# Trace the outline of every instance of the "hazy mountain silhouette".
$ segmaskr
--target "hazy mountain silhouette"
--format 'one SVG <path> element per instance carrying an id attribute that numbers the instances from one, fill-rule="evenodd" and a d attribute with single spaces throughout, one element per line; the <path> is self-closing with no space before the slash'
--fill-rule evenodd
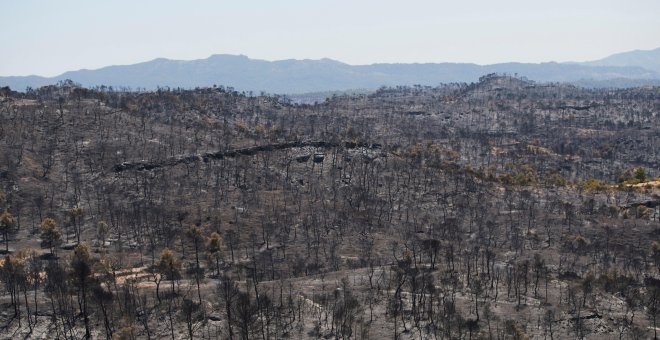
<path id="1" fill-rule="evenodd" d="M 660 47 L 653 50 L 638 50 L 615 54 L 599 60 L 582 63 L 583 65 L 600 66 L 632 66 L 641 67 L 655 72 L 660 74 Z"/>
<path id="2" fill-rule="evenodd" d="M 616 55 L 597 61 L 586 63 L 507 63 L 488 65 L 460 63 L 392 64 L 350 65 L 330 59 L 312 60 L 292 60 L 270 61 L 251 59 L 242 55 L 213 55 L 206 59 L 184 61 L 159 58 L 151 61 L 128 65 L 106 67 L 94 70 L 71 71 L 52 78 L 35 76 L 15 77 L 0 77 L 0 86 L 9 86 L 13 89 L 22 91 L 29 86 L 33 88 L 55 83 L 61 80 L 69 79 L 88 87 L 100 85 L 124 87 L 154 89 L 160 86 L 190 88 L 217 85 L 231 86 L 237 90 L 274 93 L 296 93 L 354 89 L 371 89 L 383 86 L 410 85 L 418 84 L 435 86 L 441 83 L 477 81 L 480 76 L 491 73 L 517 74 L 538 82 L 571 82 L 596 86 L 619 86 L 623 84 L 660 84 L 660 71 L 650 70 L 658 62 L 651 55 L 635 51 Z M 658 54 L 659 50 L 645 52 Z"/>

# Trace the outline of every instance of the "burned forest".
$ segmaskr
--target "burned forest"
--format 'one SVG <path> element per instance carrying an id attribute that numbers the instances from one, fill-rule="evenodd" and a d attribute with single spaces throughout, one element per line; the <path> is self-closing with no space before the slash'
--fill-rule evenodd
<path id="1" fill-rule="evenodd" d="M 312 104 L 298 103 L 285 96 L 247 93 L 224 87 L 138 91 L 107 87 L 85 88 L 70 81 L 20 92 L 0 89 L 0 334 L 2 338 L 95 339 L 568 339 L 644 339 L 656 336 L 660 313 L 660 88 L 594 89 L 556 83 L 535 83 L 519 77 L 491 74 L 474 83 L 455 83 L 438 86 L 383 87 L 372 93 L 334 96 Z"/>

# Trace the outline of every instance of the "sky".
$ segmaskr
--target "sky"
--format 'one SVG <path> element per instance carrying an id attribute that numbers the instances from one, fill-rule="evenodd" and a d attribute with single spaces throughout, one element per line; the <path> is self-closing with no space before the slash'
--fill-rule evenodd
<path id="1" fill-rule="evenodd" d="M 0 76 L 36 75 L 54 76 L 70 70 L 137 63 L 159 58 L 187 60 L 206 58 L 213 54 L 242 54 L 254 59 L 274 60 L 331 58 L 350 64 L 433 62 L 467 62 L 481 64 L 507 62 L 588 61 L 635 49 L 648 50 L 660 47 L 660 0 L 562 0 L 544 1 L 522 0 L 397 0 L 262 0 L 195 0 L 181 1 L 159 0 L 121 0 L 103 1 L 81 0 L 0 0 Z"/>

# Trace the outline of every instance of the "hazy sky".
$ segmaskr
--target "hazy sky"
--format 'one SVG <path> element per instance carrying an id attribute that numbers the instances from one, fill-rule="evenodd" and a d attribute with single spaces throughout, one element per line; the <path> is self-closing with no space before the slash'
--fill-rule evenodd
<path id="1" fill-rule="evenodd" d="M 366 64 L 378 62 L 468 62 L 486 64 L 510 61 L 529 62 L 594 60 L 614 53 L 638 49 L 660 48 L 660 0 L 567 0 L 538 1 L 530 0 L 410 0 L 404 1 L 374 0 L 316 0 L 212 1 L 120 0 L 102 1 L 80 0 L 37 1 L 31 0 L 0 0 L 0 75 L 57 75 L 65 71 L 147 61 L 159 57 L 174 59 L 200 59 L 215 54 L 243 54 L 253 58 L 270 60 L 331 58 L 351 64 Z"/>

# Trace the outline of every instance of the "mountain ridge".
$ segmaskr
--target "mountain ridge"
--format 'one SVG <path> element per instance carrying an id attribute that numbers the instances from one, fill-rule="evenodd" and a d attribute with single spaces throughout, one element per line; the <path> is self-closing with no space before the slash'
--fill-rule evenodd
<path id="1" fill-rule="evenodd" d="M 83 69 L 65 72 L 56 77 L 26 76 L 0 77 L 0 86 L 9 86 L 13 89 L 22 91 L 28 87 L 38 87 L 69 79 L 87 87 L 104 86 L 154 89 L 160 87 L 173 87 L 190 88 L 217 85 L 229 86 L 241 91 L 249 91 L 288 94 L 312 92 L 375 88 L 383 86 L 412 85 L 416 84 L 434 86 L 441 83 L 462 82 L 474 82 L 484 74 L 496 73 L 517 74 L 537 82 L 564 82 L 580 84 L 592 84 L 596 87 L 618 87 L 617 84 L 660 85 L 660 48 L 652 51 L 634 51 L 616 54 L 599 60 L 579 63 L 559 63 L 555 62 L 533 63 L 512 62 L 486 65 L 467 63 L 378 63 L 366 65 L 352 65 L 328 58 L 318 59 L 288 59 L 273 61 L 250 58 L 244 55 L 214 54 L 205 59 L 181 60 L 163 58 L 127 65 L 113 65 L 95 69 Z M 655 68 L 656 58 L 659 65 Z"/>
<path id="2" fill-rule="evenodd" d="M 584 65 L 599 66 L 642 66 L 648 70 L 660 73 L 660 47 L 652 50 L 636 50 L 614 54 L 599 60 L 583 62 Z"/>

